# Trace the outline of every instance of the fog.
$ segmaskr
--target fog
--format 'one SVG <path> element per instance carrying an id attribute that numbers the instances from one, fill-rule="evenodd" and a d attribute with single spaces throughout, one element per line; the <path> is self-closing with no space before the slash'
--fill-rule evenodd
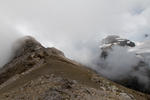
<path id="1" fill-rule="evenodd" d="M 99 45 L 100 41 L 104 37 L 109 34 L 117 34 L 135 41 L 143 41 L 144 34 L 149 34 L 149 29 L 150 29 L 149 25 L 150 19 L 149 15 L 150 11 L 150 0 L 128 0 L 124 1 L 116 0 L 74 0 L 76 1 L 70 0 L 35 0 L 28 0 L 24 1 L 14 0 L 13 1 L 7 0 L 4 1 L 0 1 L 1 21 L 1 26 L 5 27 L 7 31 L 7 35 L 8 34 L 18 35 L 16 33 L 23 35 L 32 35 L 40 41 L 46 46 L 55 46 L 65 52 L 68 57 L 75 59 L 79 59 L 77 56 L 81 53 L 86 51 L 89 52 L 93 52 L 93 48 L 97 47 Z M 15 29 L 14 34 L 10 29 L 11 27 L 14 31 Z M 6 32 L 1 32 L 1 34 L 6 34 Z M 8 27 L 3 25 L 7 23 Z M 77 50 L 80 52 L 76 53 L 76 51 Z"/>
<path id="2" fill-rule="evenodd" d="M 66 56 L 90 67 L 97 70 L 101 70 L 97 65 L 96 67 L 95 62 L 99 62 L 100 49 L 99 47 L 102 39 L 108 35 L 114 34 L 131 40 L 137 43 L 146 43 L 143 41 L 150 40 L 149 36 L 145 38 L 145 34 L 150 35 L 150 0 L 88 0 L 22 0 L 0 0 L 0 48 L 0 63 L 1 67 L 8 62 L 13 55 L 13 46 L 15 41 L 19 38 L 24 36 L 29 35 L 33 36 L 45 46 L 50 47 L 54 46 L 64 52 Z M 127 74 L 130 70 L 131 66 L 136 65 L 139 60 L 135 56 L 135 49 L 134 52 L 129 52 L 127 48 L 115 47 L 115 50 L 111 53 L 106 61 L 108 69 L 100 71 L 106 76 L 113 78 L 117 78 L 121 75 L 122 77 Z M 119 63 L 117 62 L 119 58 Z"/>

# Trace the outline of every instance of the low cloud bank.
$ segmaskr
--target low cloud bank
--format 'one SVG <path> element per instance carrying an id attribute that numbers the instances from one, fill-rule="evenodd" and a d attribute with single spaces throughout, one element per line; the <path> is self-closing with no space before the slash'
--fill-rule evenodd
<path id="1" fill-rule="evenodd" d="M 22 37 L 22 35 L 18 33 L 17 32 L 16 30 L 12 28 L 13 27 L 8 25 L 8 24 L 2 24 L 4 25 L 0 25 L 0 67 L 2 67 L 2 66 L 10 61 L 14 55 L 14 45 L 17 39 L 20 39 L 18 38 Z"/>
<path id="2" fill-rule="evenodd" d="M 103 76 L 107 78 L 122 84 L 126 86 L 143 92 L 150 93 L 150 89 L 149 91 L 150 85 L 150 63 L 149 65 L 150 57 L 150 53 L 149 42 L 147 41 L 140 43 L 136 44 L 136 46 L 135 47 L 125 46 L 121 46 L 118 44 L 117 43 L 115 39 L 107 39 L 112 42 L 104 45 L 101 44 L 100 48 L 97 47 L 97 52 L 92 52 L 92 50 L 89 54 L 89 51 L 83 53 L 86 53 L 86 61 L 78 60 L 82 63 L 93 69 Z M 105 51 L 105 56 L 104 54 L 102 58 L 102 52 Z M 124 41 L 126 40 L 121 39 L 120 41 Z M 79 58 L 77 59 L 82 59 L 82 56 Z M 129 43 L 129 42 L 130 41 L 126 42 Z"/>

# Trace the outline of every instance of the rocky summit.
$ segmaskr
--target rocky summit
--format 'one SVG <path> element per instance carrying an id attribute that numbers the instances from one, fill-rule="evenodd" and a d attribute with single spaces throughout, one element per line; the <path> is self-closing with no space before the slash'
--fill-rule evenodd
<path id="1" fill-rule="evenodd" d="M 33 38 L 31 37 L 26 37 L 22 39 L 21 39 L 19 43 L 20 43 L 16 50 L 14 58 L 7 64 L 2 68 L 0 70 L 0 100 L 150 100 L 150 96 L 146 94 L 138 92 L 122 86 L 106 79 L 97 74 L 96 72 L 76 62 L 65 57 L 64 53 L 59 50 L 55 48 L 47 48 L 43 47 L 40 43 Z M 131 45 L 134 46 L 133 42 Z"/>

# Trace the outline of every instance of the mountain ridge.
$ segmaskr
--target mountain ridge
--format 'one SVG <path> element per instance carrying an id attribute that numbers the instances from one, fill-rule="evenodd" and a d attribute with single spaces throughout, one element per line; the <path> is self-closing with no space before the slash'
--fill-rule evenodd
<path id="1" fill-rule="evenodd" d="M 17 56 L 14 57 L 14 59 L 3 67 L 0 72 L 0 100 L 55 100 L 65 100 L 63 99 L 72 100 L 150 100 L 150 96 L 124 87 L 106 79 L 102 77 L 94 71 L 80 64 L 65 57 L 65 55 L 60 51 L 55 48 L 46 48 L 39 44 L 34 38 L 30 37 L 22 41 L 26 44 L 22 44 L 21 48 L 17 49 L 22 51 L 19 54 L 17 51 Z M 31 45 L 29 47 L 29 44 L 33 44 Z M 22 46 L 24 47 L 25 45 L 25 50 Z M 29 42 L 25 42 L 26 41 L 31 41 Z"/>

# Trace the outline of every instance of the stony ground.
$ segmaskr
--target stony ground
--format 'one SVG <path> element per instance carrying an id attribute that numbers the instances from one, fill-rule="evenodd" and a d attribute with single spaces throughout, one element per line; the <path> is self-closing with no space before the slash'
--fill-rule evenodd
<path id="1" fill-rule="evenodd" d="M 11 91 L 7 93 L 4 93 L 0 98 L 3 100 L 136 100 L 135 97 L 131 94 L 124 92 L 126 91 L 121 90 L 115 86 L 113 85 L 101 86 L 101 89 L 97 89 L 81 85 L 75 80 L 65 79 L 61 77 L 56 77 L 55 75 L 51 74 L 52 75 L 48 75 L 42 76 L 35 80 L 28 82 L 14 91 Z M 109 84 L 108 82 L 107 84 Z"/>

